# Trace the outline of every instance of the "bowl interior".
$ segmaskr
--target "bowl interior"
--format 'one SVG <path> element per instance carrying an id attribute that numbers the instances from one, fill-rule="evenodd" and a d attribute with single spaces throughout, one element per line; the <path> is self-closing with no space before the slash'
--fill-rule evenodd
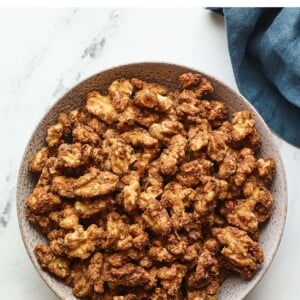
<path id="1" fill-rule="evenodd" d="M 33 189 L 37 179 L 28 172 L 28 163 L 35 152 L 44 145 L 46 132 L 49 125 L 55 123 L 60 112 L 68 112 L 81 106 L 84 102 L 86 98 L 86 94 L 94 90 L 101 91 L 105 91 L 113 80 L 121 78 L 130 78 L 135 77 L 146 81 L 159 83 L 166 86 L 171 89 L 178 88 L 178 78 L 182 73 L 189 72 L 197 72 L 202 74 L 208 78 L 213 84 L 214 88 L 214 97 L 226 103 L 229 109 L 230 113 L 246 109 L 251 111 L 253 117 L 256 121 L 256 127 L 262 138 L 262 145 L 259 155 L 263 157 L 271 157 L 275 159 L 277 167 L 275 177 L 271 189 L 274 199 L 273 214 L 271 218 L 262 230 L 260 237 L 260 244 L 264 251 L 265 256 L 265 260 L 257 272 L 252 280 L 248 281 L 235 277 L 227 279 L 221 288 L 219 298 L 221 300 L 233 300 L 242 299 L 246 296 L 262 277 L 268 268 L 279 245 L 284 227 L 287 205 L 287 198 L 286 181 L 284 167 L 279 152 L 273 139 L 272 134 L 256 110 L 244 98 L 216 79 L 199 71 L 177 65 L 162 63 L 138 63 L 113 68 L 102 72 L 93 76 L 82 82 L 65 94 L 49 111 L 43 118 L 36 128 L 27 145 L 20 168 L 17 189 L 17 204 L 19 224 L 25 246 L 30 257 L 33 263 L 40 275 L 53 291 L 62 299 L 77 299 L 72 294 L 71 289 L 61 282 L 55 279 L 42 270 L 37 262 L 33 252 L 34 248 L 38 243 L 45 242 L 45 238 L 34 228 L 26 221 L 26 200 L 28 196 Z"/>

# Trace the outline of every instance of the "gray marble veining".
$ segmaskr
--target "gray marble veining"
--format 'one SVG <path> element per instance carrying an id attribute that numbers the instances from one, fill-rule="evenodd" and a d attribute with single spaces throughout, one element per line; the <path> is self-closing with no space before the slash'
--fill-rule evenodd
<path id="1" fill-rule="evenodd" d="M 167 9 L 85 8 L 74 9 L 52 9 L 0 10 L 0 36 L 1 40 L 0 61 L 0 126 L 2 137 L 0 151 L 0 249 L 1 261 L 0 284 L 0 299 L 9 299 L 52 300 L 57 299 L 43 283 L 32 266 L 25 252 L 19 232 L 15 207 L 15 191 L 18 168 L 26 142 L 41 117 L 64 92 L 84 78 L 108 67 L 135 61 L 167 61 L 194 67 L 216 76 L 234 88 L 236 88 L 228 54 L 226 37 L 222 19 L 217 16 L 213 18 L 207 9 Z M 299 175 L 300 163 L 300 150 L 276 137 L 286 168 L 289 192 L 289 208 L 285 233 L 278 253 L 270 270 L 258 286 L 246 299 L 250 300 L 261 299 L 268 300 L 297 299 L 300 292 L 299 279 L 300 261 L 298 253 L 300 252 L 300 203 L 297 199 L 300 195 Z"/>

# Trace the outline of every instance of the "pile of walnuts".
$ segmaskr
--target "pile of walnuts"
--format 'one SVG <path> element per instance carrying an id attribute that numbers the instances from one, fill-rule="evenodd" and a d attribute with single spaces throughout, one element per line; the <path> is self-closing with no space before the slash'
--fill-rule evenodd
<path id="1" fill-rule="evenodd" d="M 260 147 L 260 138 L 249 111 L 236 112 L 228 122 L 228 109 L 224 103 L 213 98 L 213 88 L 210 82 L 199 74 L 186 73 L 180 76 L 180 90 L 171 91 L 162 86 L 137 79 L 123 79 L 114 81 L 105 95 L 95 91 L 88 94 L 86 104 L 82 109 L 60 114 L 57 123 L 48 128 L 45 146 L 34 156 L 30 164 L 30 170 L 40 175 L 37 184 L 27 201 L 27 217 L 47 238 L 49 243 L 35 246 L 35 255 L 41 267 L 71 286 L 74 295 L 80 298 L 124 300 L 143 299 L 169 299 L 208 300 L 217 299 L 218 288 L 230 273 L 235 272 L 246 278 L 251 278 L 264 259 L 263 252 L 257 242 L 261 224 L 271 216 L 273 198 L 267 187 L 272 180 L 275 168 L 274 159 L 255 158 L 255 151 Z"/>

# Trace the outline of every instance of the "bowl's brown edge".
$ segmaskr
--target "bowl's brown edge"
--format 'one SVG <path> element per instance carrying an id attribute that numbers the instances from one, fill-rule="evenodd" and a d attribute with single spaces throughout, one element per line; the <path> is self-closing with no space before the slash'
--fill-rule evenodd
<path id="1" fill-rule="evenodd" d="M 25 156 L 28 151 L 29 143 L 33 138 L 47 113 L 51 110 L 59 103 L 62 98 L 73 89 L 87 80 L 89 80 L 101 73 L 109 72 L 115 69 L 133 66 L 145 66 L 162 65 L 180 67 L 188 70 L 191 72 L 201 73 L 205 76 L 212 78 L 216 83 L 223 86 L 229 91 L 238 95 L 256 112 L 257 116 L 256 116 L 264 126 L 270 136 L 270 140 L 275 148 L 274 148 L 280 165 L 281 175 L 283 178 L 283 188 L 285 196 L 283 206 L 284 211 L 283 214 L 282 224 L 277 243 L 272 252 L 270 262 L 266 268 L 261 272 L 261 276 L 254 281 L 244 290 L 245 292 L 241 299 L 244 299 L 262 279 L 268 270 L 275 256 L 281 242 L 285 226 L 286 220 L 288 199 L 286 174 L 282 158 L 274 139 L 273 134 L 261 116 L 252 104 L 243 96 L 239 92 L 234 90 L 226 84 L 220 81 L 211 75 L 190 67 L 177 64 L 157 61 L 155 62 L 139 62 L 116 66 L 103 70 L 88 77 L 80 81 L 74 86 L 66 91 L 48 110 L 48 112 L 42 116 L 32 133 L 24 150 L 18 174 L 16 200 L 17 198 L 16 204 L 21 200 L 20 189 L 21 182 L 20 173 L 21 168 L 24 167 L 25 160 Z M 17 209 L 18 222 L 21 235 L 24 244 L 28 255 L 34 266 L 42 279 L 55 294 L 59 299 L 68 300 L 56 290 L 52 283 L 48 281 L 47 277 L 44 273 L 40 272 L 40 267 L 34 258 L 34 254 L 29 252 L 28 246 L 25 239 L 25 234 L 20 222 L 21 214 L 18 204 Z"/>

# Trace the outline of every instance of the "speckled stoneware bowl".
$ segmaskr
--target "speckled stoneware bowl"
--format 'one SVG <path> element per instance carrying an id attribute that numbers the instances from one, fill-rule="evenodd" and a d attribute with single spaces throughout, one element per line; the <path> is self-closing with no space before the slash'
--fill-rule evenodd
<path id="1" fill-rule="evenodd" d="M 36 184 L 36 180 L 28 171 L 28 163 L 35 152 L 44 145 L 47 127 L 55 122 L 60 112 L 68 112 L 79 107 L 85 102 L 87 93 L 94 90 L 105 91 L 113 80 L 121 78 L 130 78 L 135 77 L 146 81 L 159 83 L 171 89 L 178 88 L 178 76 L 186 72 L 198 72 L 204 75 L 213 83 L 215 98 L 226 103 L 231 113 L 247 109 L 251 111 L 253 117 L 256 121 L 256 127 L 262 138 L 261 157 L 271 157 L 275 159 L 277 168 L 271 191 L 274 197 L 273 215 L 264 227 L 260 236 L 260 243 L 265 255 L 265 260 L 253 278 L 249 281 L 236 277 L 231 277 L 222 285 L 219 297 L 220 300 L 241 300 L 250 292 L 263 276 L 269 267 L 280 243 L 284 227 L 287 207 L 287 189 L 285 172 L 281 157 L 273 138 L 271 132 L 259 114 L 247 100 L 220 81 L 202 72 L 178 65 L 162 63 L 138 63 L 113 68 L 99 73 L 82 82 L 65 94 L 49 111 L 42 119 L 36 128 L 26 147 L 23 159 L 20 167 L 17 190 L 17 205 L 19 224 L 25 246 L 34 265 L 42 278 L 60 299 L 77 299 L 73 296 L 70 288 L 41 269 L 34 255 L 34 248 L 37 243 L 45 242 L 45 238 L 26 221 L 26 199 Z"/>

